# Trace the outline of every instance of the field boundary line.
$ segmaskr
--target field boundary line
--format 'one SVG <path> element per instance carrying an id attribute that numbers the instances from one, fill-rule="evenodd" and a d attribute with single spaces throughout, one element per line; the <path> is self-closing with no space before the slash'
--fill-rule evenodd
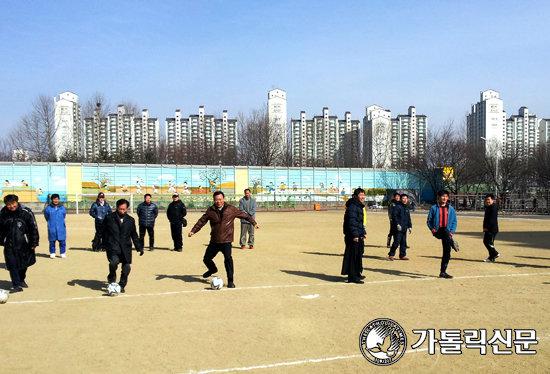
<path id="1" fill-rule="evenodd" d="M 243 287 L 232 289 L 228 289 L 214 290 L 207 288 L 199 290 L 192 290 L 174 291 L 155 293 L 128 295 L 130 294 L 121 295 L 114 297 L 110 297 L 104 294 L 100 296 L 79 297 L 53 300 L 40 300 L 12 301 L 7 304 L 21 304 L 44 303 L 61 302 L 98 299 L 112 300 L 115 299 L 122 300 L 126 298 L 149 296 L 159 296 L 181 294 L 208 292 L 231 292 L 248 290 L 305 287 L 337 285 L 353 286 L 358 287 L 361 285 L 347 283 L 343 282 L 326 282 L 314 284 L 280 285 Z M 455 275 L 454 279 L 466 279 L 487 278 L 510 277 L 546 275 L 550 275 L 550 272 L 542 273 L 508 274 L 489 275 L 467 276 L 459 277 Z M 396 279 L 373 281 L 366 281 L 364 285 L 372 284 L 415 281 L 431 281 L 438 280 L 438 277 L 428 277 L 404 279 Z M 453 282 L 450 280 L 442 280 L 446 282 Z"/>

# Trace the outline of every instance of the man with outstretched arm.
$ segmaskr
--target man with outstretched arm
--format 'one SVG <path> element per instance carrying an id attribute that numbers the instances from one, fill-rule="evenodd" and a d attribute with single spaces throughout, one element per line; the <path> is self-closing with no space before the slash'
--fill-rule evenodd
<path id="1" fill-rule="evenodd" d="M 212 259 L 221 251 L 224 256 L 224 263 L 227 274 L 227 288 L 235 288 L 234 280 L 233 273 L 234 275 L 233 261 L 231 253 L 232 243 L 234 239 L 234 222 L 235 218 L 240 218 L 245 219 L 258 229 L 260 229 L 256 222 L 251 216 L 235 207 L 226 203 L 223 191 L 216 191 L 213 195 L 214 203 L 197 222 L 187 236 L 191 237 L 196 233 L 210 220 L 211 230 L 211 238 L 203 259 L 204 264 L 208 267 L 208 271 L 203 274 L 203 278 L 207 278 L 219 271 Z"/>

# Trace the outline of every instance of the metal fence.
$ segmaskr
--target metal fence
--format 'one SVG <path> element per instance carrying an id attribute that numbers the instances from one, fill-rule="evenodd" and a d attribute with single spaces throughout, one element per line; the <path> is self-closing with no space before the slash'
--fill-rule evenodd
<path id="1" fill-rule="evenodd" d="M 549 200 L 550 196 L 550 190 L 539 191 L 528 192 L 513 192 L 503 193 L 495 195 L 499 211 L 503 214 L 550 214 Z M 450 204 L 458 211 L 463 211 L 482 212 L 485 208 L 485 196 L 489 193 L 495 192 L 479 192 L 475 193 L 450 195 Z"/>

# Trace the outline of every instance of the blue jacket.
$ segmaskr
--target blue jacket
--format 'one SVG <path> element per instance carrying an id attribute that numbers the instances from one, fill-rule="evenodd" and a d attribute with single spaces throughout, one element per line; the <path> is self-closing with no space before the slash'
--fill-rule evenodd
<path id="1" fill-rule="evenodd" d="M 98 198 L 92 205 L 89 212 L 90 216 L 91 216 L 95 219 L 96 223 L 102 223 L 105 217 L 112 212 L 111 208 L 107 202 L 105 200 L 103 206 L 100 205 L 99 200 Z"/>
<path id="2" fill-rule="evenodd" d="M 391 220 L 392 224 L 401 226 L 401 232 L 406 232 L 408 228 L 412 228 L 412 221 L 411 221 L 409 208 L 402 203 L 398 201 L 395 206 L 392 210 L 392 215 Z"/>
<path id="3" fill-rule="evenodd" d="M 47 222 L 48 232 L 48 240 L 51 241 L 62 240 L 66 240 L 66 223 L 65 225 L 66 210 L 64 206 L 58 205 L 56 208 L 53 204 L 49 204 L 44 211 L 44 216 Z"/>
<path id="4" fill-rule="evenodd" d="M 439 208 L 439 204 L 431 206 L 427 221 L 427 226 L 429 227 L 430 231 L 435 229 L 436 231 L 439 229 L 440 219 Z M 448 212 L 447 229 L 453 234 L 455 233 L 457 226 L 457 219 L 455 211 L 453 207 L 449 205 L 448 208 Z"/>
<path id="5" fill-rule="evenodd" d="M 139 204 L 137 210 L 137 214 L 138 218 L 139 226 L 150 227 L 154 227 L 155 223 L 155 219 L 157 218 L 158 214 L 158 207 L 152 201 L 149 205 L 144 202 Z"/>

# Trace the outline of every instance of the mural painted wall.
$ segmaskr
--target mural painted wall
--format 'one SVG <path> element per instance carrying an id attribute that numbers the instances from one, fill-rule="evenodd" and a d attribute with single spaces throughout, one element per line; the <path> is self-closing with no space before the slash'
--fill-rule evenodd
<path id="1" fill-rule="evenodd" d="M 5 163 L 0 163 L 0 173 L 2 181 L 0 188 L 2 196 L 9 194 L 17 194 L 22 202 L 47 202 L 48 194 L 59 193 L 62 201 L 72 200 L 77 193 L 97 194 L 100 190 L 105 193 L 168 194 L 175 192 L 182 194 L 208 194 L 220 189 L 229 194 L 236 193 L 241 194 L 245 188 L 250 188 L 254 194 L 271 194 L 282 193 L 299 195 L 326 194 L 349 195 L 355 188 L 418 189 L 418 186 L 411 185 L 408 174 L 399 172 L 374 171 L 370 169 L 285 168 L 253 167 L 236 167 L 156 165 L 69 164 L 53 163 Z"/>

